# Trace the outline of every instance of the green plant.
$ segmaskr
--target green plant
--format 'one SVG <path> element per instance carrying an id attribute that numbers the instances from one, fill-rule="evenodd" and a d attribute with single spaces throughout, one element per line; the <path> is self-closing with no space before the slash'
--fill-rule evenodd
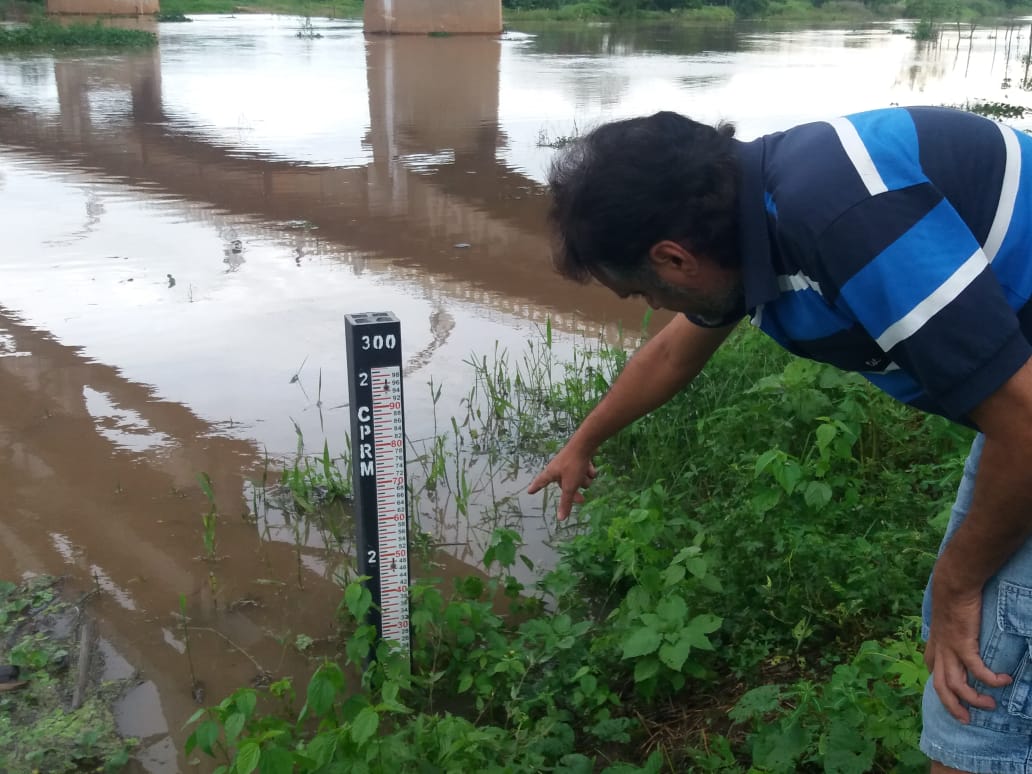
<path id="1" fill-rule="evenodd" d="M 37 576 L 21 584 L 0 581 L 0 663 L 18 666 L 21 670 L 19 690 L 0 692 L 0 771 L 11 772 L 45 771 L 61 774 L 86 771 L 97 772 L 118 772 L 125 766 L 136 740 L 119 738 L 110 707 L 123 687 L 120 683 L 97 684 L 88 678 L 84 684 L 78 684 L 79 665 L 69 661 L 81 650 L 74 638 L 83 636 L 84 626 L 69 626 L 91 594 L 84 595 L 77 604 L 65 600 L 58 591 L 57 580 L 46 576 Z M 77 693 L 82 703 L 69 707 L 69 697 Z"/>
<path id="2" fill-rule="evenodd" d="M 157 36 L 149 32 L 105 26 L 99 21 L 94 24 L 80 24 L 60 25 L 48 19 L 35 19 L 26 25 L 5 27 L 0 27 L 0 49 L 89 47 L 110 48 L 126 48 L 151 47 L 157 44 Z"/>
<path id="3" fill-rule="evenodd" d="M 309 40 L 323 38 L 322 34 L 315 29 L 310 16 L 307 15 L 303 17 L 296 33 L 296 37 Z M 320 373 L 320 387 L 321 385 L 321 371 Z"/>
<path id="4" fill-rule="evenodd" d="M 190 634 L 189 619 L 187 608 L 186 596 L 180 593 L 178 598 L 179 608 L 179 616 L 184 644 L 184 648 L 188 663 L 191 685 L 191 689 L 196 689 L 199 683 L 197 679 L 192 654 L 190 643 Z"/>
<path id="5" fill-rule="evenodd" d="M 923 669 L 912 629 L 899 623 L 916 610 L 971 433 L 894 403 L 857 377 L 789 357 L 752 330 L 735 335 L 688 390 L 599 449 L 599 475 L 585 504 L 563 530 L 556 565 L 529 582 L 518 579 L 538 569 L 523 553 L 520 534 L 506 523 L 497 484 L 541 465 L 610 385 L 629 355 L 620 348 L 582 345 L 559 360 L 550 324 L 519 356 L 501 349 L 469 358 L 472 387 L 461 403 L 464 416 L 437 424 L 441 388 L 431 381 L 434 436 L 408 440 L 418 481 L 411 483 L 413 499 L 428 517 L 479 517 L 493 525 L 482 548 L 485 573 L 455 579 L 450 586 L 426 577 L 411 588 L 412 659 L 402 664 L 365 621 L 374 600 L 360 578 L 345 585 L 340 615 L 344 646 L 338 660 L 325 662 L 309 682 L 301 710 L 282 700 L 293 689 L 282 683 L 266 697 L 274 709 L 245 712 L 230 699 L 200 717 L 193 743 L 235 770 L 330 770 L 639 771 L 797 771 L 911 770 L 916 763 L 916 707 Z M 644 739 L 685 739 L 642 755 Z M 730 734 L 706 731 L 727 728 L 726 701 L 735 702 Z M 674 721 L 661 719 L 665 706 L 684 708 Z M 862 729 L 847 745 L 847 727 Z"/>
<path id="6" fill-rule="evenodd" d="M 201 515 L 203 530 L 202 537 L 206 558 L 210 561 L 217 559 L 216 550 L 216 530 L 218 522 L 218 511 L 213 484 L 207 473 L 201 472 L 198 476 L 198 482 L 208 502 L 209 507 L 207 512 Z"/>
<path id="7" fill-rule="evenodd" d="M 729 714 L 733 721 L 751 727 L 746 743 L 754 766 L 773 774 L 794 772 L 807 765 L 818 765 L 825 771 L 841 774 L 864 774 L 871 771 L 924 772 L 928 762 L 917 749 L 920 732 L 920 704 L 928 674 L 915 640 L 915 626 L 911 623 L 892 640 L 864 642 L 850 662 L 836 666 L 827 680 L 818 683 L 805 679 L 788 686 L 768 685 L 752 689 L 742 696 Z"/>

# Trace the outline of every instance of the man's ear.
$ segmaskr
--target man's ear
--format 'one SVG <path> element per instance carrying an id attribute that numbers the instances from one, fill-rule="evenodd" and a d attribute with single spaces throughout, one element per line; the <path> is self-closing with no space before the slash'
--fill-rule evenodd
<path id="1" fill-rule="evenodd" d="M 697 257 L 682 245 L 672 240 L 662 240 L 651 247 L 649 253 L 649 259 L 653 269 L 660 278 L 675 284 L 682 284 L 686 281 L 693 282 L 697 278 L 700 268 L 700 263 Z"/>

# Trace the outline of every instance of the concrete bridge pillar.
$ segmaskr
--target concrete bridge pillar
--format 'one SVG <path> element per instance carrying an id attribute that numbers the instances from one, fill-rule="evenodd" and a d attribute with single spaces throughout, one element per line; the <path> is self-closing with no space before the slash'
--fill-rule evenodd
<path id="1" fill-rule="evenodd" d="M 500 34 L 502 30 L 501 0 L 364 0 L 364 29 L 366 33 L 405 34 L 425 34 L 434 33 L 457 34 Z"/>
<path id="2" fill-rule="evenodd" d="M 48 14 L 69 15 L 100 15 L 135 16 L 156 14 L 159 10 L 159 0 L 47 0 L 46 9 Z"/>

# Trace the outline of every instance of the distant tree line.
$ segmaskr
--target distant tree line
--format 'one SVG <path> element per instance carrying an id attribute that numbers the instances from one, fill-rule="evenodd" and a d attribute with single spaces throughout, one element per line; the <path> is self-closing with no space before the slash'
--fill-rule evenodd
<path id="1" fill-rule="evenodd" d="M 775 12 L 781 7 L 790 6 L 797 12 L 812 8 L 817 15 L 828 5 L 853 5 L 860 16 L 866 13 L 872 16 L 885 17 L 898 16 L 942 22 L 1027 14 L 1032 5 L 1032 0 L 502 0 L 503 8 L 515 11 L 555 11 L 559 16 L 572 18 L 579 15 L 632 16 L 643 14 L 702 11 L 706 9 L 732 11 L 737 18 L 759 18 Z"/>

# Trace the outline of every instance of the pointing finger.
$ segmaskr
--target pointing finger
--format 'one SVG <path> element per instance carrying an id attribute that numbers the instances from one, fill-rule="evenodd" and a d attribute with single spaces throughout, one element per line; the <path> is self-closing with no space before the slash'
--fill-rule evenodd
<path id="1" fill-rule="evenodd" d="M 558 521 L 565 521 L 571 512 L 575 494 L 577 489 L 567 489 L 563 488 L 561 495 L 557 515 Z"/>
<path id="2" fill-rule="evenodd" d="M 527 490 L 528 494 L 534 494 L 539 491 L 545 486 L 555 481 L 556 477 L 547 470 L 543 471 L 532 481 Z"/>

